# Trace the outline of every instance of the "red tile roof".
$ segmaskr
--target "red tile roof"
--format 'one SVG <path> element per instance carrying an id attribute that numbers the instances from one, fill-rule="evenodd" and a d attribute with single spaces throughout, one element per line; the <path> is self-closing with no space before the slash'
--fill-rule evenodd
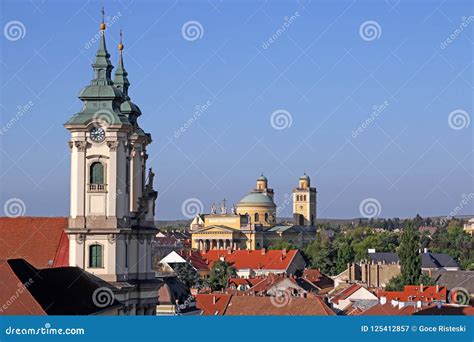
<path id="1" fill-rule="evenodd" d="M 23 284 L 9 265 L 6 260 L 0 260 L 0 315 L 46 315 L 46 313 L 27 288 L 28 284 Z"/>
<path id="2" fill-rule="evenodd" d="M 283 275 L 279 275 L 269 274 L 269 275 L 263 278 L 252 287 L 251 287 L 249 291 L 258 293 L 259 292 L 265 292 L 269 290 L 275 285 L 280 282 L 286 279 L 287 279 L 297 287 L 299 287 L 299 286 L 295 280 L 295 279 L 291 277 L 287 277 Z"/>
<path id="3" fill-rule="evenodd" d="M 282 305 L 274 299 L 276 297 L 246 296 L 232 296 L 232 297 L 223 315 L 236 316 L 240 315 L 263 316 L 279 315 L 282 316 L 323 316 L 336 315 L 319 297 L 309 297 L 305 298 L 301 297 L 290 297 L 286 305 Z"/>
<path id="4" fill-rule="evenodd" d="M 275 304 L 275 298 L 266 296 L 240 296 L 228 294 L 214 293 L 212 294 L 200 294 L 196 295 L 196 304 L 197 308 L 203 310 L 203 315 L 251 315 L 255 316 L 260 315 L 286 315 L 290 316 L 313 315 L 336 315 L 319 297 L 309 297 L 305 298 L 299 297 L 291 297 L 286 305 L 281 305 Z"/>
<path id="5" fill-rule="evenodd" d="M 334 280 L 329 277 L 321 272 L 317 269 L 304 269 L 302 278 L 308 281 L 316 286 L 321 289 L 332 289 L 334 286 Z"/>
<path id="6" fill-rule="evenodd" d="M 69 252 L 69 244 L 67 236 L 64 231 L 68 224 L 68 219 L 64 217 L 20 217 L 16 218 L 0 217 L 0 259 L 4 259 L 23 258 L 37 268 L 42 268 L 68 266 Z"/>
<path id="7" fill-rule="evenodd" d="M 385 297 L 388 301 L 395 300 L 403 302 L 413 302 L 420 301 L 424 302 L 441 301 L 446 301 L 447 291 L 446 287 L 432 286 L 426 286 L 422 287 L 417 285 L 408 285 L 404 287 L 404 291 L 381 291 L 378 293 L 378 297 Z"/>
<path id="8" fill-rule="evenodd" d="M 228 282 L 229 286 L 233 285 L 237 286 L 242 285 L 246 285 L 250 287 L 251 287 L 261 282 L 264 278 L 265 277 L 246 278 L 239 278 L 235 277 L 237 278 L 229 278 Z"/>
<path id="9" fill-rule="evenodd" d="M 331 302 L 338 304 L 340 299 L 341 300 L 346 299 L 360 289 L 362 286 L 357 284 L 353 284 L 339 292 L 332 298 L 331 297 Z"/>
<path id="10" fill-rule="evenodd" d="M 379 315 L 396 316 L 419 315 L 474 315 L 474 307 L 470 306 L 461 306 L 446 304 L 443 303 L 439 308 L 437 304 L 432 303 L 425 305 L 421 308 L 417 308 L 412 305 L 399 308 L 398 305 L 394 306 L 389 302 L 383 305 L 378 304 L 361 313 L 360 315 L 369 316 Z"/>
<path id="11" fill-rule="evenodd" d="M 297 254 L 299 250 L 291 250 L 287 251 L 283 250 L 270 250 L 266 251 L 262 250 L 238 250 L 230 252 L 223 250 L 212 250 L 205 252 L 200 252 L 201 258 L 209 264 L 210 268 L 214 262 L 223 259 L 237 269 L 252 269 L 256 270 L 260 269 L 277 270 L 282 272 L 286 271 Z"/>
<path id="12" fill-rule="evenodd" d="M 216 293 L 214 294 L 199 294 L 195 295 L 196 301 L 196 307 L 203 311 L 203 315 L 223 315 L 224 312 L 232 296 L 233 295 L 227 294 Z"/>

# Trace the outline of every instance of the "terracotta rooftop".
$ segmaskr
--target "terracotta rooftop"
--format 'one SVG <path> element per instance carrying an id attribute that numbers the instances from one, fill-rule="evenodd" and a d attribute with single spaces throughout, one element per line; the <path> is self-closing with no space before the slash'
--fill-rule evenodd
<path id="1" fill-rule="evenodd" d="M 0 315 L 45 315 L 46 313 L 27 289 L 26 286 L 30 283 L 23 284 L 6 260 L 0 260 L 0 305 Z"/>
<path id="2" fill-rule="evenodd" d="M 348 287 L 340 291 L 334 295 L 335 296 L 331 298 L 331 302 L 336 303 L 336 304 L 340 302 L 338 301 L 341 300 L 346 299 L 360 289 L 362 286 L 357 284 L 353 284 Z"/>
<path id="3" fill-rule="evenodd" d="M 474 307 L 470 306 L 459 306 L 447 304 L 439 304 L 439 305 L 432 303 L 422 306 L 424 307 L 418 308 L 413 305 L 401 307 L 400 309 L 398 305 L 393 305 L 389 302 L 383 305 L 378 304 L 361 313 L 360 315 L 371 316 L 377 315 L 396 316 L 421 315 L 467 315 L 471 316 L 474 315 Z"/>
<path id="4" fill-rule="evenodd" d="M 320 315 L 336 315 L 319 297 L 290 297 L 286 305 L 279 305 L 275 297 L 263 296 L 254 296 L 250 295 L 240 296 L 229 294 L 213 293 L 211 294 L 200 294 L 196 295 L 197 308 L 203 310 L 203 315 L 222 315 L 229 316 L 248 315 L 252 316 L 263 315 L 283 315 L 287 316 Z"/>
<path id="5" fill-rule="evenodd" d="M 446 301 L 447 291 L 446 287 L 432 286 L 409 285 L 404 287 L 404 291 L 381 291 L 378 293 L 378 297 L 385 297 L 388 301 L 395 300 L 403 302 L 413 302 L 420 301 L 425 302 L 442 301 Z"/>
<path id="6" fill-rule="evenodd" d="M 238 250 L 230 252 L 223 250 L 212 250 L 205 252 L 200 252 L 201 257 L 211 268 L 213 263 L 222 259 L 223 259 L 237 269 L 253 269 L 257 270 L 259 269 L 278 270 L 283 272 L 287 270 L 296 254 L 298 253 L 298 250 L 291 250 L 287 251 L 283 250 Z"/>
<path id="7" fill-rule="evenodd" d="M 242 315 L 259 316 L 269 316 L 273 315 L 286 316 L 323 316 L 336 315 L 319 297 L 309 297 L 305 298 L 301 297 L 289 297 L 286 305 L 278 304 L 276 297 L 246 296 L 232 296 L 232 297 L 223 315 L 236 316 Z"/>
<path id="8" fill-rule="evenodd" d="M 232 296 L 233 295 L 227 294 L 222 294 L 218 293 L 216 294 L 199 294 L 195 295 L 196 301 L 196 307 L 203 311 L 203 315 L 223 315 L 226 308 Z"/>
<path id="9" fill-rule="evenodd" d="M 67 236 L 63 231 L 67 227 L 68 221 L 66 217 L 20 217 L 16 218 L 0 217 L 0 260 L 5 260 L 17 258 L 21 258 L 26 260 L 37 268 L 59 267 L 68 265 L 69 251 L 69 244 Z"/>

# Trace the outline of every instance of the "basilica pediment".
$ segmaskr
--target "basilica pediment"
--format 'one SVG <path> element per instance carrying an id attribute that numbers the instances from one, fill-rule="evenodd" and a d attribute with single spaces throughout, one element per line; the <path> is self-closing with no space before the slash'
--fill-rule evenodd
<path id="1" fill-rule="evenodd" d="M 198 230 L 194 232 L 193 231 L 193 235 L 204 233 L 209 234 L 213 233 L 220 234 L 233 234 L 239 232 L 239 230 L 231 228 L 224 226 L 210 226 Z"/>

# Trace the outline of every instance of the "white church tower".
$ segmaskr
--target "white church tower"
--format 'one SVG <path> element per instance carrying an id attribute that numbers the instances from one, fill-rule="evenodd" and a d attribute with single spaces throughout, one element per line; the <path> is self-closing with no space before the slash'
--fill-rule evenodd
<path id="1" fill-rule="evenodd" d="M 157 193 L 153 188 L 153 172 L 146 173 L 147 145 L 152 142 L 150 133 L 145 133 L 138 125 L 137 118 L 141 115 L 140 108 L 130 101 L 128 94 L 129 84 L 122 57 L 123 43 L 119 44 L 120 56 L 119 64 L 113 82 L 111 76 L 113 67 L 110 61 L 105 41 L 105 24 L 102 16 L 100 46 L 93 64 L 94 77 L 90 84 L 81 90 L 79 97 L 84 104 L 80 112 L 72 116 L 65 125 L 72 135 L 69 144 L 71 151 L 70 208 L 69 226 L 66 232 L 69 238 L 69 266 L 77 266 L 99 277 L 115 287 L 114 293 L 116 299 L 125 305 L 124 314 L 154 314 L 157 298 L 156 283 L 152 263 L 151 243 L 156 231 L 154 224 L 154 212 Z"/>

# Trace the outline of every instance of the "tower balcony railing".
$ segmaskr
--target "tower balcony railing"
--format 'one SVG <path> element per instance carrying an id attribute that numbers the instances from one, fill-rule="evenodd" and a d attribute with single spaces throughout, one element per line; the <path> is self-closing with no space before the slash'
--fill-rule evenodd
<path id="1" fill-rule="evenodd" d="M 106 185 L 108 184 L 100 184 L 92 183 L 90 184 L 89 185 L 89 192 L 106 192 Z"/>

